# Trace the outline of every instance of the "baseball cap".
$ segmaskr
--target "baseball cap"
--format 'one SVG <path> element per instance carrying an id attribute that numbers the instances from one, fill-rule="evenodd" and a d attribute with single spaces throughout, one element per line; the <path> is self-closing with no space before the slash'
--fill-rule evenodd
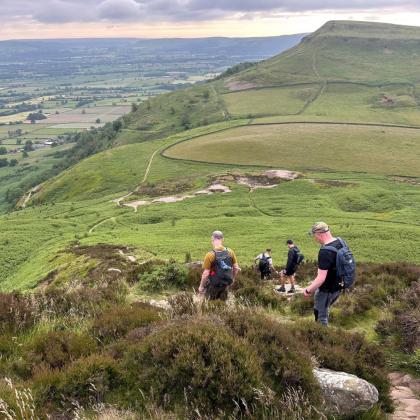
<path id="1" fill-rule="evenodd" d="M 318 222 L 314 224 L 313 225 L 308 233 L 311 235 L 313 235 L 317 233 L 324 233 L 329 231 L 330 230 L 328 225 L 324 222 Z"/>
<path id="2" fill-rule="evenodd" d="M 220 231 L 214 231 L 212 234 L 212 238 L 215 239 L 223 239 L 224 237 L 223 233 Z"/>

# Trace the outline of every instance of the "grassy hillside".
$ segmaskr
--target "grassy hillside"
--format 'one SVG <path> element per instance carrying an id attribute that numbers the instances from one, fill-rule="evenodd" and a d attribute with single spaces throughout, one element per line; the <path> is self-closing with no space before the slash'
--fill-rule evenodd
<path id="1" fill-rule="evenodd" d="M 330 22 L 289 51 L 234 75 L 148 100 L 122 119 L 112 136 L 103 135 L 87 139 L 86 144 L 100 150 L 94 139 L 111 148 L 88 158 L 46 182 L 29 203 L 32 207 L 0 218 L 5 239 L 0 257 L 4 267 L 0 278 L 3 289 L 31 287 L 56 267 L 54 260 L 57 251 L 77 242 L 84 244 L 108 243 L 130 245 L 142 252 L 183 261 L 187 252 L 199 260 L 208 247 L 208 234 L 217 227 L 226 230 L 230 245 L 236 248 L 241 261 L 248 261 L 265 246 L 279 244 L 290 236 L 296 238 L 303 246 L 309 258 L 315 258 L 317 247 L 304 234 L 315 219 L 324 219 L 331 223 L 337 232 L 350 240 L 362 261 L 396 261 L 401 259 L 417 262 L 419 207 L 418 130 L 409 127 L 420 127 L 420 108 L 415 84 L 419 82 L 410 70 L 417 66 L 420 49 L 410 42 L 404 47 L 406 40 L 418 38 L 418 29 L 388 25 Z M 234 181 L 239 175 L 260 174 L 268 167 L 300 170 L 301 179 L 272 188 L 252 191 Z M 210 185 L 227 173 L 230 177 L 221 180 L 233 190 L 228 194 L 196 197 L 180 202 L 139 207 L 137 212 L 114 201 L 120 198 L 122 203 L 191 194 Z M 366 125 L 307 124 L 311 122 L 370 123 Z M 406 243 L 397 254 L 393 251 L 395 242 Z M 374 50 L 380 43 L 386 41 L 389 49 Z M 385 67 L 381 74 L 376 67 L 381 61 Z M 380 124 L 393 124 L 405 127 L 385 127 Z M 399 41 L 404 44 L 401 48 L 392 49 Z M 268 122 L 294 124 L 260 125 Z M 371 79 L 379 76 L 385 78 L 381 81 Z"/>

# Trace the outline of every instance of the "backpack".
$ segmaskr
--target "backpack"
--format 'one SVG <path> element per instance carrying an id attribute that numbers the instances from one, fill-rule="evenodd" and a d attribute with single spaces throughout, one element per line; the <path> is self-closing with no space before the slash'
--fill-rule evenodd
<path id="1" fill-rule="evenodd" d="M 233 281 L 233 264 L 232 257 L 228 249 L 226 248 L 221 251 L 212 250 L 215 256 L 215 260 L 213 264 L 212 270 L 209 277 L 210 283 L 214 286 L 222 287 L 231 285 Z"/>
<path id="2" fill-rule="evenodd" d="M 270 270 L 269 257 L 266 256 L 265 253 L 262 253 L 262 257 L 259 260 L 259 269 L 261 273 L 268 273 Z"/>
<path id="3" fill-rule="evenodd" d="M 296 265 L 300 265 L 304 260 L 305 258 L 304 256 L 299 249 L 295 246 L 293 249 L 295 250 L 296 261 Z"/>
<path id="4" fill-rule="evenodd" d="M 354 284 L 356 271 L 356 263 L 353 255 L 351 251 L 345 241 L 340 238 L 337 238 L 342 246 L 342 248 L 338 249 L 332 246 L 323 246 L 323 248 L 332 251 L 336 253 L 336 271 L 337 279 L 339 283 L 343 289 L 348 289 Z"/>

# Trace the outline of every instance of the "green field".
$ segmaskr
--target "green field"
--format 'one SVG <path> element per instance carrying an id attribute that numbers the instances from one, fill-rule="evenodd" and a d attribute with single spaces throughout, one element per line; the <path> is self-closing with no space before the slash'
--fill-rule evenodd
<path id="1" fill-rule="evenodd" d="M 386 175 L 420 176 L 420 169 L 418 164 L 420 157 L 420 130 L 390 127 L 328 124 L 282 124 L 278 125 L 258 125 L 236 128 L 180 143 L 164 152 L 166 156 L 178 159 L 245 165 L 250 164 L 300 170 L 328 170 L 375 173 Z"/>

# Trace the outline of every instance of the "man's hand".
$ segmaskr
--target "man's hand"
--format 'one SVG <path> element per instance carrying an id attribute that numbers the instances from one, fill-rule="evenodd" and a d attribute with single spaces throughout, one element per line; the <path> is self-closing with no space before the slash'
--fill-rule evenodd
<path id="1" fill-rule="evenodd" d="M 304 298 L 309 298 L 311 296 L 311 292 L 309 291 L 305 288 L 303 295 L 304 295 Z"/>
<path id="2" fill-rule="evenodd" d="M 205 288 L 200 285 L 198 289 L 198 293 L 200 294 L 204 294 L 205 290 Z"/>

